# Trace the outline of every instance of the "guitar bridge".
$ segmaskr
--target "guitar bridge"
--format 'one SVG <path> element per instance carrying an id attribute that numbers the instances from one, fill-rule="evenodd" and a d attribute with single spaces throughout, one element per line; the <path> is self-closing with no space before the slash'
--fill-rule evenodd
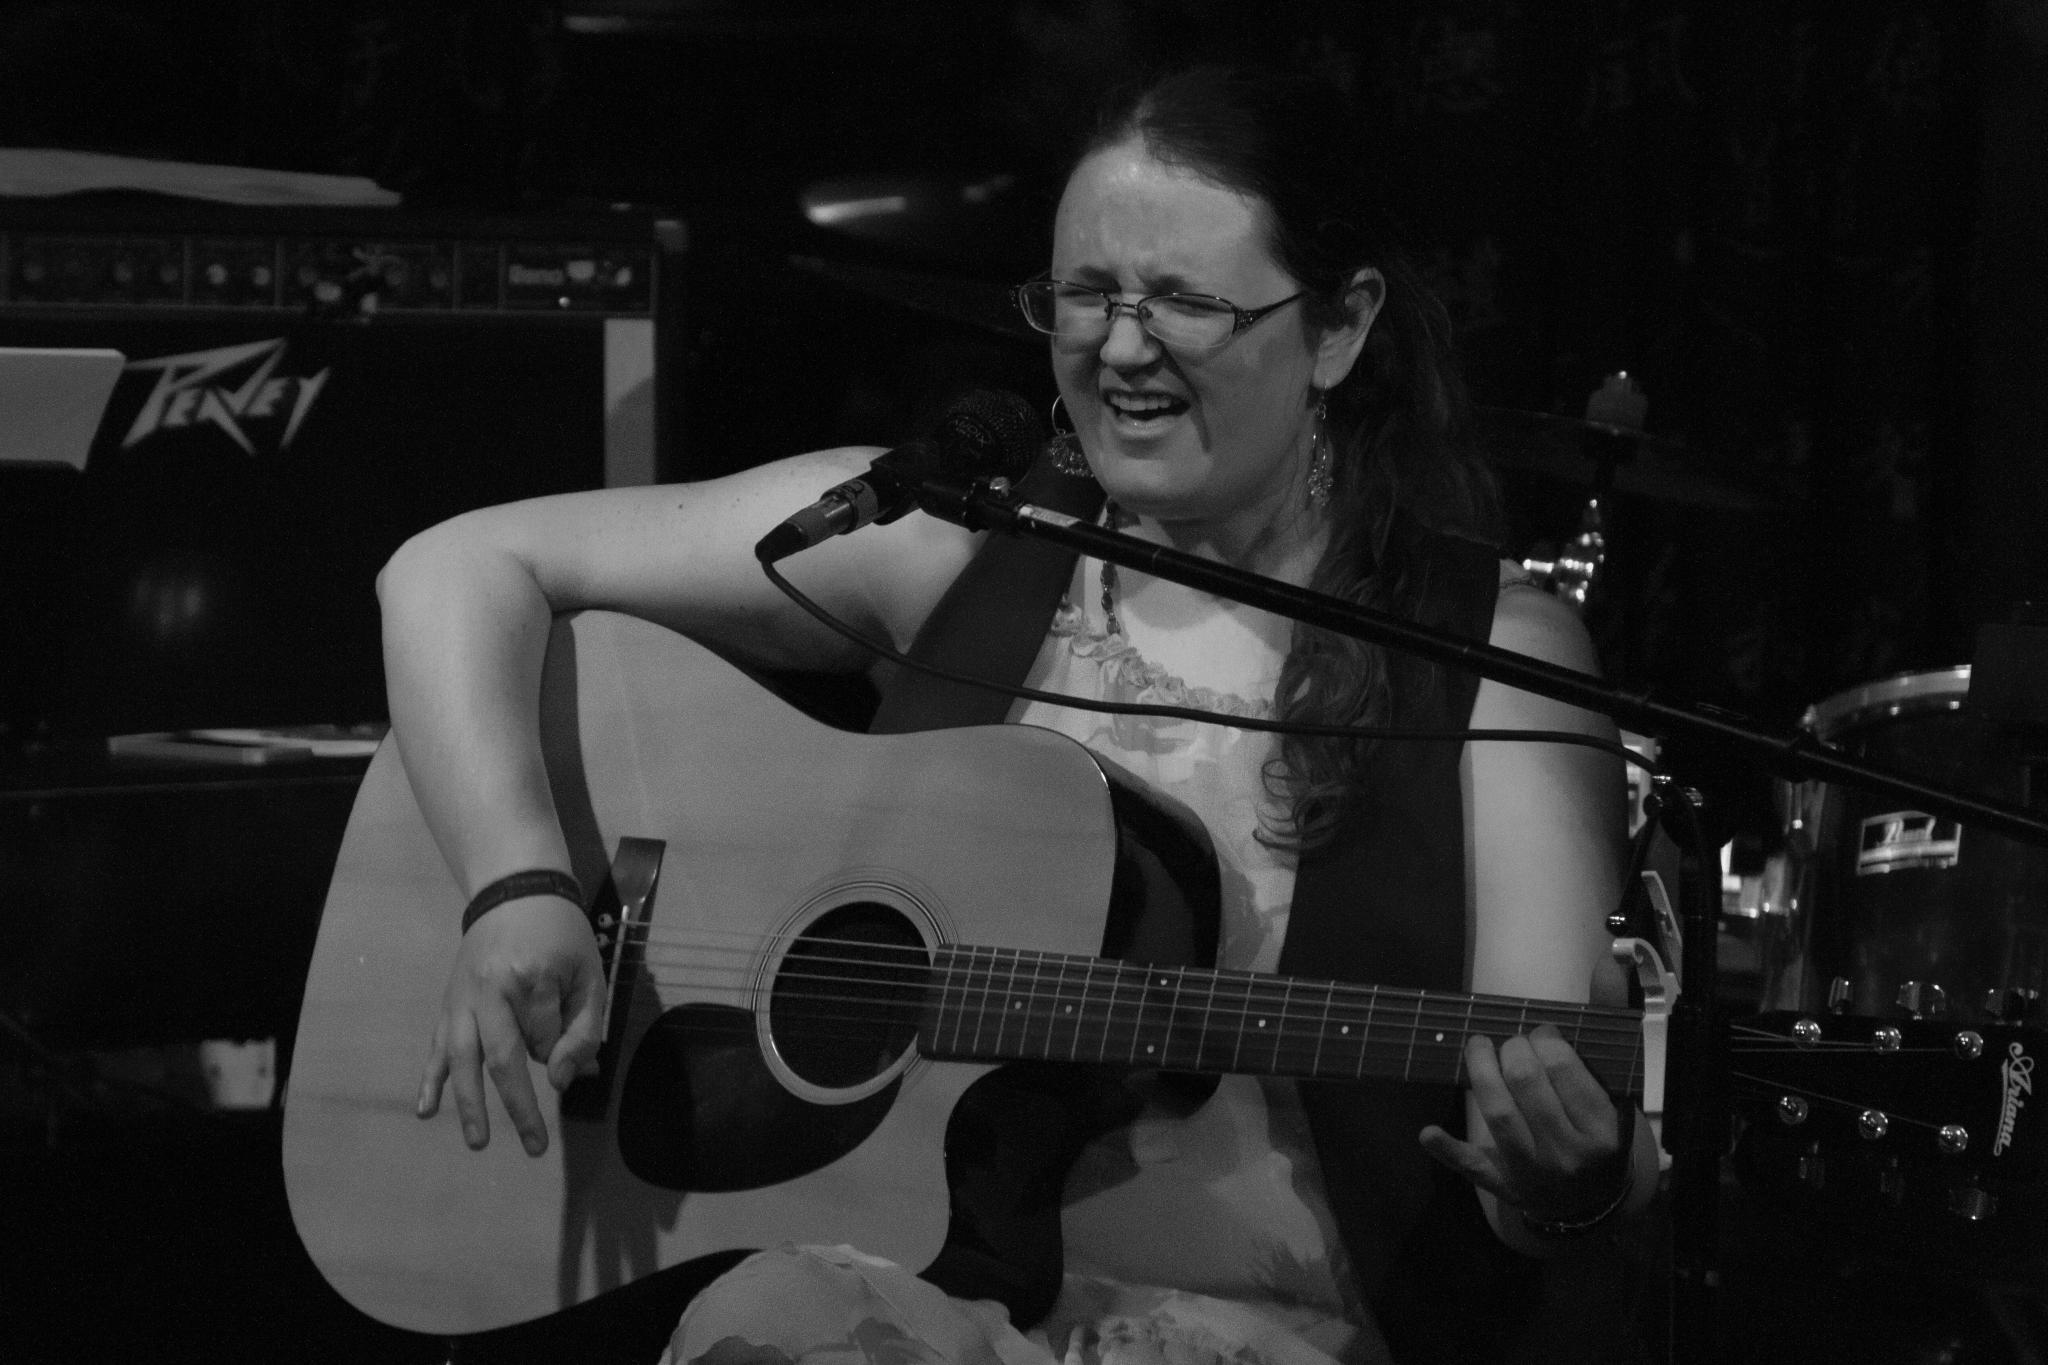
<path id="1" fill-rule="evenodd" d="M 596 1075 L 578 1077 L 563 1091 L 559 1110 L 564 1119 L 602 1120 L 609 1110 L 622 1039 L 610 1024 L 630 991 L 645 956 L 644 929 L 650 916 L 666 846 L 665 841 L 629 836 L 621 838 L 607 877 L 586 911 L 598 940 L 605 973 L 605 994 Z"/>

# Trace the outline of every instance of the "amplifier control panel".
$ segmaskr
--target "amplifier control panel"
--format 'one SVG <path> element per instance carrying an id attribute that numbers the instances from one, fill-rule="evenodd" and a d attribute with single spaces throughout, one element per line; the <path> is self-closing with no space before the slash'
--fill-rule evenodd
<path id="1" fill-rule="evenodd" d="M 655 242 L 338 236 L 0 231 L 0 307 L 113 307 L 282 310 L 340 317 L 381 313 L 492 312 L 651 315 L 655 312 L 660 251 Z"/>

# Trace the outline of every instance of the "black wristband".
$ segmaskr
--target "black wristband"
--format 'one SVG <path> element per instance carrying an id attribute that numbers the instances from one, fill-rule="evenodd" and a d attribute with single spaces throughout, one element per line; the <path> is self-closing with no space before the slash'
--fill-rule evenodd
<path id="1" fill-rule="evenodd" d="M 552 869 L 529 869 L 501 877 L 484 886 L 469 902 L 462 915 L 461 928 L 464 933 L 485 913 L 509 901 L 542 894 L 557 895 L 583 907 L 582 889 L 572 874 Z"/>
<path id="2" fill-rule="evenodd" d="M 1620 1175 L 1618 1192 L 1595 1209 L 1556 1220 L 1540 1218 L 1526 1211 L 1520 1211 L 1522 1220 L 1531 1233 L 1545 1240 L 1567 1239 L 1593 1231 L 1608 1222 L 1625 1207 L 1634 1188 L 1633 1153 L 1636 1108 L 1632 1101 L 1622 1100 L 1618 1106 L 1617 1140 Z"/>

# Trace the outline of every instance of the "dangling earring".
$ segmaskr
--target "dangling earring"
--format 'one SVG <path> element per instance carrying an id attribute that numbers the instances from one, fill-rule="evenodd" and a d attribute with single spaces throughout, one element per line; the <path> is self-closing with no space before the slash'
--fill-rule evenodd
<path id="1" fill-rule="evenodd" d="M 1093 475 L 1070 421 L 1062 428 L 1062 396 L 1056 394 L 1049 418 L 1052 434 L 1047 445 L 1055 469 L 1062 474 L 1087 477 Z"/>
<path id="2" fill-rule="evenodd" d="M 1327 430 L 1328 412 L 1326 395 L 1320 396 L 1315 414 L 1311 440 L 1311 457 L 1307 478 L 1307 490 L 1310 507 L 1320 509 L 1327 505 L 1332 495 L 1334 479 L 1334 450 Z"/>

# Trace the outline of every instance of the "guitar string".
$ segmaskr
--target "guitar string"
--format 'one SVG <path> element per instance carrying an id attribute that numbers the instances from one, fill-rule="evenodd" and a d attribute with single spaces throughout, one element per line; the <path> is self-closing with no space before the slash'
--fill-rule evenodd
<path id="1" fill-rule="evenodd" d="M 789 954 L 782 961 L 806 968 L 822 965 L 860 969 L 848 976 L 827 978 L 806 970 L 805 979 L 872 985 L 871 972 L 909 968 L 957 977 L 962 974 L 1009 975 L 1023 993 L 1047 986 L 1057 993 L 1067 988 L 1070 973 L 1080 972 L 1082 980 L 1071 983 L 1085 996 L 1090 981 L 1116 977 L 1118 990 L 1132 978 L 1159 973 L 1199 987 L 1240 986 L 1250 993 L 1308 991 L 1314 999 L 1327 992 L 1333 1008 L 1340 998 L 1365 996 L 1394 1005 L 1423 1003 L 1439 1007 L 1426 1016 L 1461 1016 L 1467 1003 L 1502 1011 L 1543 1012 L 1567 1016 L 1575 1024 L 1630 1033 L 1640 1027 L 1638 1011 L 1575 1002 L 1475 993 L 1432 992 L 1420 988 L 1308 979 L 1189 964 L 1149 964 L 1077 954 L 976 945 L 941 944 L 935 947 L 875 943 L 865 940 L 808 936 L 783 942 L 845 949 L 849 955 Z M 702 957 L 697 948 L 743 955 L 765 968 L 757 950 L 779 940 L 746 931 L 697 930 L 664 934 L 658 943 L 676 953 L 641 951 L 640 962 L 662 965 L 697 962 Z M 954 959 L 950 966 L 932 963 L 934 953 Z M 890 954 L 898 955 L 900 966 L 876 960 Z M 1028 972 L 1036 985 L 1017 980 Z"/>
<path id="2" fill-rule="evenodd" d="M 1455 1062 L 1453 1079 L 1462 1079 L 1464 1042 L 1472 1035 L 1513 1035 L 1530 1025 L 1519 1010 L 1514 1019 L 1458 1011 L 1441 1019 L 1362 1021 L 1366 1032 L 1353 1040 L 1347 1026 L 1334 1036 L 1315 1030 L 1303 1012 L 1263 1036 L 1235 1020 L 1230 1009 L 1211 1004 L 1206 1011 L 1213 1032 L 1198 1031 L 1190 1040 L 1185 1017 L 1161 1030 L 1157 1007 L 1125 1006 L 1116 1012 L 1088 1011 L 1078 1019 L 1043 1001 L 1030 1010 L 931 1016 L 936 1027 L 930 1052 L 1034 1057 L 1055 1055 L 1057 1034 L 1068 1032 L 1067 1058 L 1079 1058 L 1086 1044 L 1094 1059 L 1170 1066 L 1176 1054 L 1197 1070 L 1232 1069 L 1208 1064 L 1213 1054 L 1228 1046 L 1235 1060 L 1248 1045 L 1256 1056 L 1271 1051 L 1271 1067 L 1307 1074 L 1363 1074 L 1368 1063 L 1377 1060 L 1376 1074 L 1388 1074 L 1390 1057 L 1402 1056 L 1401 1071 L 1441 1071 L 1445 1057 Z M 803 1012 L 774 1026 L 787 1037 L 873 1039 L 878 1028 L 873 997 L 805 996 Z M 1642 1061 L 1638 1034 L 1632 1029 L 1623 1037 L 1582 1036 L 1574 1040 L 1587 1064 L 1621 1089 L 1633 1090 Z M 820 1004 L 849 1006 L 848 1014 L 824 1013 Z M 756 1025 L 746 1021 L 737 1031 L 751 1033 Z M 1327 1067 L 1317 1065 L 1324 1052 L 1332 1059 Z M 1195 1064 L 1184 1056 L 1193 1043 Z M 1259 1011 L 1239 1012 L 1244 1019 L 1258 1016 Z M 918 1015 L 925 1018 L 925 1001 L 919 1000 Z"/>
<path id="3" fill-rule="evenodd" d="M 1212 1040 L 1277 1039 L 1271 1046 L 1323 1049 L 1333 1054 L 1400 1052 L 1415 1048 L 1460 1049 L 1471 1036 L 1502 1037 L 1518 1034 L 1528 1021 L 1461 1017 L 1438 1026 L 1401 1020 L 1371 1021 L 1324 1030 L 1301 1018 L 1293 1028 L 1283 1022 L 1268 1030 L 1246 1022 L 1260 1016 L 1190 1005 L 1176 1011 L 1157 1006 L 1067 1012 L 1045 1007 L 1000 1012 L 927 1010 L 923 1002 L 905 1002 L 892 1013 L 888 1006 L 869 999 L 809 996 L 785 1003 L 781 1018 L 791 1027 L 802 1027 L 815 1036 L 862 1037 L 887 1029 L 887 1019 L 916 1017 L 936 1030 L 934 1040 L 949 1051 L 975 1051 L 976 1044 L 960 1040 L 988 1037 L 988 1050 L 1003 1052 L 1018 1049 L 1050 1055 L 1064 1039 L 1069 1052 L 1085 1047 L 1128 1054 L 1146 1041 L 1166 1040 L 1176 1046 L 1189 1037 Z M 1641 1056 L 1637 1037 L 1576 1039 L 1577 1051 L 1592 1062 L 1624 1063 Z"/>
<path id="4" fill-rule="evenodd" d="M 1460 1015 L 1441 1024 L 1417 1023 L 1407 1019 L 1336 1021 L 1334 1030 L 1307 1015 L 1279 1019 L 1270 1031 L 1248 1021 L 1274 1017 L 1258 1011 L 1236 1011 L 1192 1001 L 1176 1007 L 1153 1004 L 1064 1011 L 1047 1004 L 1005 1011 L 930 1008 L 926 999 L 895 1004 L 862 997 L 807 995 L 784 1002 L 784 1017 L 819 1032 L 826 1025 L 845 1028 L 845 1036 L 858 1036 L 885 1027 L 879 1020 L 915 1015 L 954 1037 L 970 1031 L 996 1038 L 1014 1037 L 1020 1046 L 1032 1038 L 1136 1040 L 1185 1037 L 1190 1031 L 1208 1037 L 1235 1035 L 1280 1039 L 1280 1044 L 1348 1051 L 1353 1048 L 1398 1050 L 1410 1046 L 1459 1048 L 1471 1036 L 1512 1036 L 1527 1026 L 1528 1020 Z M 1581 1054 L 1622 1061 L 1640 1054 L 1638 1036 L 1584 1037 L 1575 1042 Z M 758 1007 L 731 1006 L 753 1015 Z"/>
<path id="5" fill-rule="evenodd" d="M 1350 1049 L 1317 1046 L 1298 1038 L 1248 1050 L 1234 1047 L 1232 1039 L 1190 1039 L 1184 1034 L 1106 1032 L 1064 1049 L 1030 1041 L 1045 1032 L 1041 1015 L 1039 1028 L 1019 1026 L 1029 1022 L 1008 1018 L 1000 1038 L 963 1047 L 936 1040 L 923 1046 L 919 1029 L 908 1029 L 900 1048 L 875 1065 L 878 1070 L 915 1044 L 918 1055 L 933 1060 L 973 1060 L 1042 1059 L 1166 1070 L 1335 1077 L 1394 1076 L 1462 1081 L 1466 1073 L 1462 1038 L 1418 1046 Z M 770 1027 L 784 1058 L 801 1057 L 803 1045 L 854 1039 L 866 1046 L 888 1033 L 869 1017 L 859 1021 L 866 1027 L 845 1031 L 821 1026 L 817 1019 L 785 1020 Z M 761 1024 L 751 1012 L 740 1016 L 696 1020 L 690 1026 L 691 1034 L 756 1045 Z M 1635 1092 L 1636 1055 L 1589 1056 L 1588 1067 L 1617 1089 Z M 871 1053 L 862 1052 L 863 1065 L 871 1062 Z M 1140 1049 L 1149 1038 L 1157 1047 Z"/>
<path id="6" fill-rule="evenodd" d="M 1236 992 L 1235 1005 L 1243 1016 L 1277 1013 L 1284 1022 L 1321 1017 L 1329 1009 L 1361 1007 L 1341 996 L 1371 996 L 1362 1007 L 1368 1015 L 1402 1009 L 1410 1025 L 1426 1032 L 1447 1018 L 1494 1022 L 1535 1012 L 1560 1016 L 1546 1021 L 1592 1032 L 1633 1038 L 1641 1019 L 1634 1011 L 1542 999 L 1425 992 L 1412 988 L 1241 974 L 1225 969 L 1125 962 L 1121 960 L 969 945 L 946 945 L 939 949 L 965 961 L 946 968 L 931 965 L 926 947 L 807 937 L 801 943 L 863 949 L 865 957 L 804 956 L 794 959 L 805 967 L 842 964 L 871 974 L 879 968 L 875 955 L 899 952 L 916 970 L 954 977 L 1010 975 L 1005 991 L 1035 998 L 1050 994 L 1054 1003 L 1131 989 L 1149 991 L 1177 986 L 1183 995 L 1226 988 Z M 1870 1040 L 1827 1039 L 1811 1044 L 1750 1024 L 1730 1026 L 1732 1052 L 1818 1051 L 1852 1053 L 1874 1051 Z M 708 941 L 721 933 L 740 944 L 729 951 L 751 953 L 768 939 L 749 932 L 705 930 L 694 935 Z M 873 975 L 828 976 L 806 970 L 805 981 L 874 986 Z M 1948 1045 L 1918 1045 L 1889 1052 L 1931 1056 L 1950 1052 Z M 1277 1010 L 1259 1010 L 1259 993 L 1279 992 L 1283 998 Z M 1304 991 L 1306 1010 L 1289 1010 L 1286 995 Z M 686 944 L 693 935 L 667 934 L 663 943 Z M 1440 1007 L 1430 1010 L 1403 1008 L 1434 999 Z M 1168 982 L 1134 981 L 1163 971 Z M 649 956 L 653 962 L 680 962 L 694 959 Z M 1083 979 L 1073 982 L 1068 973 L 1078 968 Z M 967 988 L 990 994 L 986 983 Z M 1131 1008 L 1159 1008 L 1156 1002 Z M 1030 981 L 1015 980 L 1028 972 Z"/>
<path id="7" fill-rule="evenodd" d="M 1366 1057 L 1361 1054 L 1358 1067 L 1318 1066 L 1320 1054 L 1299 1043 L 1291 1047 L 1282 1042 L 1263 1067 L 1244 1068 L 1251 1072 L 1327 1076 L 1349 1071 L 1358 1076 L 1387 1074 L 1385 1067 L 1368 1073 L 1364 1068 Z M 1751 1093 L 1794 1094 L 1829 1108 L 1860 1113 L 1872 1107 L 1864 1102 L 1748 1072 L 1733 1071 L 1729 1077 Z M 1439 1078 L 1455 1084 L 1467 1079 L 1461 1046 L 1447 1042 L 1431 1049 L 1420 1061 L 1424 1079 Z M 750 1013 L 742 1018 L 718 1019 L 693 1023 L 692 1032 L 755 1043 L 758 1023 Z M 804 1026 L 805 1021 L 777 1026 L 775 1035 L 787 1043 L 848 1036 Z M 1221 1063 L 1208 1064 L 1214 1049 L 1197 1042 L 1191 1058 L 1182 1057 L 1179 1069 L 1230 1072 L 1239 1068 Z M 1936 1132 L 1942 1125 L 1936 1120 L 1920 1118 L 1888 1107 L 1885 1112 L 1891 1123 Z M 1013 1055 L 1032 1057 L 1046 1055 L 1044 1049 L 1023 1048 L 1020 1041 L 1028 1037 L 1029 1029 L 1018 1031 L 1019 1044 L 1012 1053 L 992 1049 L 980 1055 L 992 1059 Z M 1147 1069 L 1175 1070 L 1170 1046 L 1159 1056 L 1146 1058 Z M 948 1049 L 920 1049 L 920 1055 L 933 1060 L 947 1060 Z M 859 1030 L 857 1037 L 872 1038 L 873 1028 Z M 1136 1065 L 1135 1055 L 1124 1060 Z"/>
<path id="8" fill-rule="evenodd" d="M 1744 1083 L 1755 1092 L 1797 1096 L 1834 1108 L 1862 1112 L 1875 1107 L 1865 1102 L 1785 1083 L 1768 1077 L 1742 1072 L 1729 1072 L 1729 1080 Z M 1937 1132 L 1944 1125 L 1940 1120 L 1920 1118 L 1886 1108 L 1882 1110 L 1890 1123 Z"/>
<path id="9" fill-rule="evenodd" d="M 1500 996 L 1436 994 L 1415 989 L 1270 977 L 1248 978 L 1221 969 L 1169 967 L 1081 957 L 1009 966 L 973 959 L 948 966 L 930 964 L 922 950 L 879 945 L 849 944 L 877 950 L 866 956 L 809 955 L 784 959 L 783 976 L 814 984 L 875 987 L 881 973 L 914 971 L 931 977 L 930 988 L 1053 1001 L 1084 1000 L 1111 992 L 1172 990 L 1177 979 L 1182 996 L 1216 995 L 1218 1007 L 1246 1018 L 1275 1016 L 1285 1025 L 1318 1020 L 1329 1010 L 1362 1010 L 1368 1015 L 1401 1013 L 1404 1022 L 1425 1031 L 1462 1021 L 1504 1022 L 1511 1017 L 1527 1025 L 1529 1016 L 1586 1034 L 1632 1037 L 1640 1030 L 1640 1016 L 1630 1011 L 1565 1002 Z M 672 969 L 658 980 L 684 985 L 694 969 L 698 981 L 719 984 L 759 977 L 766 963 L 724 968 L 693 954 L 678 956 L 644 955 L 642 965 Z M 886 950 L 903 954 L 896 965 L 876 960 Z M 820 966 L 856 969 L 842 975 L 814 970 Z M 1153 979 L 1164 969 L 1168 979 L 1163 984 Z M 858 1002 L 866 997 L 848 995 L 840 999 Z"/>

